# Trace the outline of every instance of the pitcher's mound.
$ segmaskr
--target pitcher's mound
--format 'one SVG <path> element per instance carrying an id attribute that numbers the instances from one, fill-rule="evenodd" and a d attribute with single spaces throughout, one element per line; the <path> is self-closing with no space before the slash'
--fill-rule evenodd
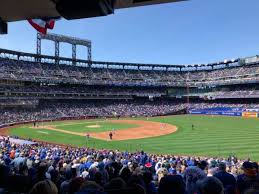
<path id="1" fill-rule="evenodd" d="M 100 128 L 100 125 L 87 125 L 89 126 L 85 126 L 88 128 Z"/>

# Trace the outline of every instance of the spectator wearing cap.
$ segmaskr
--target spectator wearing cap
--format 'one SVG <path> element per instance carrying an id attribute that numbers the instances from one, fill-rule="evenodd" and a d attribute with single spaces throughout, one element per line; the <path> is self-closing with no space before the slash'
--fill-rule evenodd
<path id="1" fill-rule="evenodd" d="M 19 168 L 19 166 L 23 164 L 25 161 L 24 154 L 22 151 L 21 153 L 17 153 L 17 157 L 15 157 L 15 158 L 10 164 L 11 166 L 15 168 Z"/>
<path id="2" fill-rule="evenodd" d="M 149 162 L 145 164 L 146 169 L 147 168 L 151 168 L 152 166 L 153 165 Z"/>
<path id="3" fill-rule="evenodd" d="M 218 178 L 222 183 L 224 187 L 225 193 L 228 194 L 235 194 L 236 182 L 236 180 L 234 176 L 227 172 L 226 171 L 226 164 L 224 162 L 220 162 L 218 165 L 218 171 L 215 175 L 214 173 L 214 177 Z"/>
<path id="4" fill-rule="evenodd" d="M 240 194 L 244 194 L 246 190 L 252 189 L 253 188 L 257 186 L 259 180 L 258 177 L 257 170 L 253 164 L 252 162 L 247 161 L 243 163 L 242 168 L 244 172 L 244 173 L 238 176 L 237 179 L 237 193 Z"/>

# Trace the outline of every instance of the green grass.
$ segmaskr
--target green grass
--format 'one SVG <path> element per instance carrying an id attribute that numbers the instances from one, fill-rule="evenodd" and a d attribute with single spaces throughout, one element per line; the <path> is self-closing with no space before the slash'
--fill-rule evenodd
<path id="1" fill-rule="evenodd" d="M 247 119 L 239 117 L 202 116 L 180 115 L 182 116 L 161 117 L 149 119 L 152 121 L 163 122 L 175 125 L 178 127 L 178 131 L 173 134 L 158 137 L 134 140 L 120 141 L 104 141 L 93 139 L 89 139 L 88 146 L 99 148 L 103 148 L 127 150 L 133 151 L 143 149 L 147 152 L 186 155 L 211 156 L 216 156 L 225 157 L 232 153 L 241 158 L 245 158 L 249 157 L 253 159 L 259 160 L 259 119 Z M 86 146 L 86 138 L 77 136 L 65 134 L 54 131 L 48 131 L 49 134 L 39 133 L 40 129 L 37 130 L 22 126 L 10 130 L 11 134 L 23 137 L 28 137 L 41 140 L 59 143 L 82 146 Z M 191 129 L 191 124 L 195 124 L 195 130 Z M 65 122 L 55 122 L 56 126 Z M 77 126 L 74 124 L 73 128 Z"/>
<path id="2" fill-rule="evenodd" d="M 51 123 L 49 124 L 56 128 L 69 131 L 86 133 L 87 132 L 99 132 L 110 131 L 114 129 L 116 130 L 127 129 L 131 128 L 138 127 L 138 125 L 131 124 L 117 123 L 112 123 L 108 121 L 100 120 L 101 121 L 97 120 L 98 121 L 82 121 L 66 122 L 51 124 Z M 98 125 L 100 126 L 96 128 L 92 128 L 93 125 Z M 46 125 L 45 123 L 44 125 Z"/>

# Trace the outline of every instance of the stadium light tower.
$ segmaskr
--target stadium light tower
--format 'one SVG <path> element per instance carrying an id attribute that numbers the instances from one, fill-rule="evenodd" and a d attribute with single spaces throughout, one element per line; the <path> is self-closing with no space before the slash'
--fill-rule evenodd
<path id="1" fill-rule="evenodd" d="M 87 59 L 89 64 L 92 60 L 92 45 L 90 40 L 76 38 L 62 35 L 54 34 L 49 33 L 45 35 L 40 33 L 37 33 L 37 48 L 38 62 L 41 62 L 41 56 L 40 58 L 41 52 L 41 41 L 44 40 L 49 40 L 55 43 L 55 63 L 58 64 L 59 64 L 59 46 L 61 42 L 67 43 L 72 45 L 72 57 L 73 65 L 77 64 L 76 63 L 76 46 L 79 45 L 87 47 Z"/>

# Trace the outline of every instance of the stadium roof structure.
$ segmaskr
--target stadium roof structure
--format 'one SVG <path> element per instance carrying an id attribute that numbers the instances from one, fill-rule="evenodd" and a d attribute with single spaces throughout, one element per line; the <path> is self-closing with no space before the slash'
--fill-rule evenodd
<path id="1" fill-rule="evenodd" d="M 192 71 L 207 70 L 220 69 L 229 67 L 233 67 L 247 65 L 254 65 L 259 63 L 259 56 L 255 56 L 244 58 L 239 58 L 230 60 L 226 60 L 215 63 L 203 64 L 180 65 L 160 64 L 149 64 L 133 63 L 117 62 L 97 61 L 93 61 L 78 59 L 77 58 L 75 62 L 73 58 L 61 57 L 58 58 L 59 62 L 56 63 L 57 58 L 54 56 L 41 55 L 22 52 L 15 51 L 4 49 L 0 49 L 0 58 L 5 58 L 19 60 L 35 62 L 49 63 L 56 64 L 73 65 L 92 68 L 103 68 L 112 69 L 145 70 L 150 70 L 173 71 Z"/>
<path id="2" fill-rule="evenodd" d="M 62 15 L 57 11 L 57 9 L 56 4 L 60 2 L 62 0 L 0 0 L 0 19 L 4 22 L 9 22 L 30 19 L 34 19 L 50 17 L 58 17 Z M 171 3 L 181 1 L 187 1 L 185 0 L 115 0 L 115 4 L 114 8 L 117 9 L 135 7 L 151 5 L 165 3 Z M 75 4 L 79 1 L 70 0 L 65 1 L 70 2 Z M 83 0 L 86 1 L 90 1 L 88 0 Z"/>

